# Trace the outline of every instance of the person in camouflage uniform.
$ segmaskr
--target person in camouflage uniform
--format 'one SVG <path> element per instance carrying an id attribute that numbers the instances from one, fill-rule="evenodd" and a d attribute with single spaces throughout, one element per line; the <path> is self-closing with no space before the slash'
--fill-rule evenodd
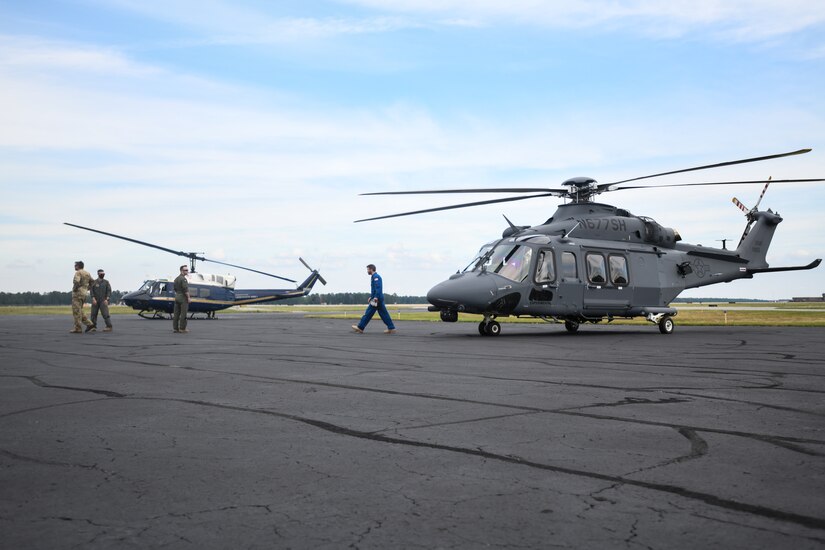
<path id="1" fill-rule="evenodd" d="M 95 326 L 88 320 L 83 311 L 83 307 L 87 296 L 92 279 L 90 274 L 84 270 L 84 261 L 76 261 L 74 265 L 75 267 L 75 274 L 73 279 L 72 296 L 72 311 L 74 324 L 74 328 L 69 332 L 74 333 L 82 333 L 81 326 L 81 322 L 86 325 L 88 331 Z"/>
<path id="2" fill-rule="evenodd" d="M 112 326 L 109 311 L 109 301 L 112 291 L 110 283 L 105 278 L 105 273 L 103 269 L 97 270 L 98 278 L 93 281 L 90 288 L 92 298 L 91 317 L 92 327 L 86 330 L 95 332 L 98 313 L 99 311 L 102 315 L 106 325 L 104 332 L 112 332 Z"/>
<path id="3" fill-rule="evenodd" d="M 180 272 L 179 276 L 175 278 L 174 283 L 175 298 L 173 314 L 173 331 L 176 333 L 187 333 L 190 331 L 186 330 L 188 309 L 191 299 L 189 291 L 189 284 L 187 278 L 189 269 L 185 264 L 180 267 Z"/>

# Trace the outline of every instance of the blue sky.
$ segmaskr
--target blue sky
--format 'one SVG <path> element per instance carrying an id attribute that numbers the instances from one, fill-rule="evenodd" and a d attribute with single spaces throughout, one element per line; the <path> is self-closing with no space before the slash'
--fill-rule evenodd
<path id="1" fill-rule="evenodd" d="M 491 186 L 556 186 L 569 177 L 584 175 L 609 181 L 680 168 L 813 147 L 809 155 L 658 180 L 663 183 L 733 179 L 825 177 L 825 9 L 810 1 L 487 1 L 483 0 L 290 2 L 77 0 L 0 3 L 0 273 L 5 291 L 68 289 L 74 259 L 83 258 L 91 268 L 105 267 L 115 288 L 134 289 L 146 278 L 172 275 L 180 262 L 174 256 L 65 227 L 64 220 L 299 279 L 305 275 L 297 255 L 323 270 L 332 292 L 367 289 L 363 265 L 376 262 L 389 292 L 420 295 L 468 261 L 480 245 L 496 237 L 506 226 L 502 213 L 518 224 L 536 224 L 551 216 L 558 202 L 550 198 L 353 225 L 354 219 L 464 201 L 441 197 L 358 197 L 368 191 Z M 685 241 L 718 247 L 717 238 L 738 239 L 745 222 L 730 197 L 753 205 L 761 187 L 755 186 L 629 191 L 599 197 L 679 230 Z M 784 215 L 767 259 L 773 265 L 800 264 L 825 255 L 820 220 L 825 202 L 825 185 L 773 185 L 762 204 Z M 695 290 L 684 295 L 777 298 L 825 293 L 825 270 L 763 275 L 752 280 Z M 237 271 L 238 287 L 282 286 L 262 276 Z M 223 272 L 207 263 L 202 271 Z"/>

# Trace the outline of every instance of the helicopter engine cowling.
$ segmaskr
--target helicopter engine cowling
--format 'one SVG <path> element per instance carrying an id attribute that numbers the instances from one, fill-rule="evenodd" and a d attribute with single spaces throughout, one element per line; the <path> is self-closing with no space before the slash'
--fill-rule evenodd
<path id="1" fill-rule="evenodd" d="M 676 242 L 681 240 L 680 234 L 675 230 L 671 228 L 665 227 L 650 218 L 640 217 L 644 225 L 643 241 L 655 245 L 668 248 L 673 248 Z"/>

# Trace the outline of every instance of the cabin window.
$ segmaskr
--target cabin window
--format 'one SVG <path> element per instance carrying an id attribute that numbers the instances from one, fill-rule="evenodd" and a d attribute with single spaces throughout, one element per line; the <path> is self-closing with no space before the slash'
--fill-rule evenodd
<path id="1" fill-rule="evenodd" d="M 562 259 L 561 270 L 562 277 L 567 278 L 577 278 L 577 272 L 576 257 L 574 253 L 570 252 L 563 252 L 561 259 Z"/>
<path id="2" fill-rule="evenodd" d="M 535 281 L 537 283 L 551 283 L 555 281 L 555 272 L 554 257 L 551 250 L 543 250 L 539 252 L 536 270 Z"/>
<path id="3" fill-rule="evenodd" d="M 211 291 L 211 289 L 207 287 L 203 287 L 199 289 L 199 296 L 203 298 L 207 298 L 210 297 Z"/>
<path id="4" fill-rule="evenodd" d="M 610 254 L 609 259 L 610 279 L 614 285 L 619 286 L 627 285 L 629 282 L 629 276 L 628 272 L 627 261 L 624 256 Z"/>
<path id="5" fill-rule="evenodd" d="M 603 284 L 607 282 L 606 275 L 607 275 L 604 258 L 601 254 L 593 253 L 588 253 L 586 256 L 586 260 L 588 280 L 593 283 L 598 284 Z"/>
<path id="6" fill-rule="evenodd" d="M 501 259 L 500 263 L 491 263 L 494 267 L 493 271 L 504 277 L 516 282 L 520 282 L 527 278 L 532 254 L 532 248 L 525 246 L 513 246 L 506 256 Z M 494 259 L 499 254 L 497 249 Z"/>

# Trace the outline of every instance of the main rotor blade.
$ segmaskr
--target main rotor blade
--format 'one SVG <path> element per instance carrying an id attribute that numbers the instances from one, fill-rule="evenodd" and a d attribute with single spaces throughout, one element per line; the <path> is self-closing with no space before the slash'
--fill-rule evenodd
<path id="1" fill-rule="evenodd" d="M 296 281 L 291 279 L 276 275 L 265 272 L 242 266 L 238 265 L 219 261 L 206 258 L 199 258 L 200 260 L 219 264 L 236 268 L 260 274 L 279 279 L 290 282 L 295 283 Z"/>
<path id="2" fill-rule="evenodd" d="M 760 180 L 736 181 L 708 182 L 703 182 L 691 183 L 650 185 L 628 186 L 618 187 L 612 190 L 642 189 L 651 188 L 679 187 L 688 186 L 730 185 L 743 184 L 758 184 L 763 183 L 767 180 Z M 825 178 L 820 178 L 816 179 L 793 179 L 771 180 L 771 183 L 800 183 L 821 182 L 825 181 Z"/>
<path id="3" fill-rule="evenodd" d="M 532 195 L 526 196 L 505 198 L 474 202 L 420 210 L 389 215 L 363 219 L 357 220 L 354 223 L 384 219 L 404 216 L 454 209 L 505 202 L 552 196 L 556 196 L 556 193 L 545 193 L 543 194 Z"/>
<path id="4" fill-rule="evenodd" d="M 567 189 L 538 188 L 477 188 L 473 189 L 460 189 L 438 190 L 405 191 L 387 192 L 381 192 L 361 193 L 360 196 L 377 195 L 396 195 L 419 194 L 442 194 L 465 193 L 544 193 L 565 194 L 569 193 Z"/>
<path id="5" fill-rule="evenodd" d="M 604 187 L 608 187 L 619 184 L 644 179 L 687 172 L 707 169 L 746 163 L 761 161 L 808 153 L 811 149 L 807 148 L 785 153 L 765 156 L 719 163 L 678 170 L 660 173 L 644 176 L 599 185 L 600 188 Z"/>
<path id="6" fill-rule="evenodd" d="M 120 239 L 157 249 L 188 258 L 193 258 L 202 261 L 206 259 L 199 256 L 195 253 L 191 252 L 176 251 L 172 249 L 146 242 L 115 234 L 82 226 L 66 222 L 63 223 L 66 225 L 101 234 Z"/>
<path id="7" fill-rule="evenodd" d="M 295 283 L 297 281 L 268 273 L 237 265 L 210 259 L 193 252 L 188 252 L 178 251 L 143 241 L 107 232 L 86 227 L 66 222 L 63 223 L 66 225 L 97 233 L 131 242 L 171 253 L 180 256 L 201 261 L 205 261 L 224 265 L 276 278 Z"/>

